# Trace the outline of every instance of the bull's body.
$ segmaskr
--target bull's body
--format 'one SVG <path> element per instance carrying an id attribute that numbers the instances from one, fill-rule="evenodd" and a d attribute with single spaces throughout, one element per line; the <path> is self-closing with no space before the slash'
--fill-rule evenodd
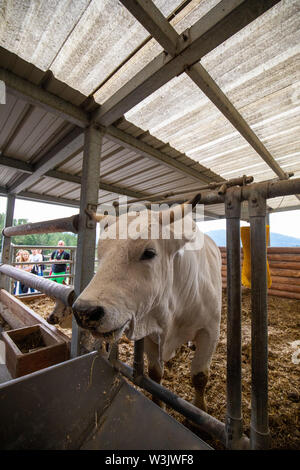
<path id="1" fill-rule="evenodd" d="M 192 237 L 184 233 L 181 239 L 176 238 L 173 225 L 169 225 L 171 232 L 171 239 L 145 237 L 150 231 L 150 225 L 162 226 L 162 222 L 149 222 L 149 212 L 145 211 L 138 226 L 140 235 L 134 239 L 120 236 L 116 239 L 110 239 L 106 232 L 116 228 L 119 235 L 120 227 L 124 227 L 122 216 L 104 232 L 99 241 L 98 247 L 99 269 L 89 284 L 80 295 L 73 306 L 76 319 L 80 326 L 89 330 L 96 336 L 111 341 L 118 340 L 124 332 L 130 340 L 145 338 L 145 349 L 148 359 L 150 377 L 159 382 L 163 374 L 163 362 L 169 360 L 183 343 L 193 341 L 195 345 L 195 354 L 192 364 L 192 380 L 196 390 L 196 404 L 205 410 L 204 391 L 207 380 L 211 359 L 219 337 L 222 286 L 221 279 L 221 256 L 218 248 L 212 240 L 198 230 L 192 235 L 193 239 L 203 241 L 196 250 L 187 249 Z M 128 229 L 125 225 L 126 234 Z"/>
<path id="2" fill-rule="evenodd" d="M 197 341 L 197 336 L 202 329 L 207 330 L 212 337 L 217 338 L 219 331 L 221 304 L 221 266 L 220 251 L 210 237 L 204 235 L 203 249 L 195 251 L 188 251 L 178 252 L 175 256 L 173 266 L 173 284 L 171 296 L 173 314 L 168 317 L 160 334 L 162 351 L 162 360 L 168 361 L 176 349 L 188 341 Z"/>

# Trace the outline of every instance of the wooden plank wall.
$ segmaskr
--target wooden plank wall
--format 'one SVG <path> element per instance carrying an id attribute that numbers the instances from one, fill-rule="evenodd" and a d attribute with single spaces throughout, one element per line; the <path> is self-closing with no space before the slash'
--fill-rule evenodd
<path id="1" fill-rule="evenodd" d="M 300 299 L 300 247 L 268 247 L 267 252 L 267 256 L 269 264 L 272 281 L 272 285 L 268 290 L 269 294 L 282 297 L 294 299 Z M 222 258 L 222 283 L 224 288 L 226 288 L 227 270 L 226 247 L 220 247 Z M 243 250 L 241 250 L 241 263 L 243 260 Z"/>

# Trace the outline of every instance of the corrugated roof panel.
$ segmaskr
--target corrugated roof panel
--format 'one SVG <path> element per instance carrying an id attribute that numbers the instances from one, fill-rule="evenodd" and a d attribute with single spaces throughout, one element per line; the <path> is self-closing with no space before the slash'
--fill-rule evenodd
<path id="1" fill-rule="evenodd" d="M 51 139 L 51 145 L 53 145 L 53 137 L 64 125 L 63 121 L 52 114 L 32 106 L 27 108 L 26 112 L 21 114 L 18 124 L 13 130 L 13 134 L 5 146 L 5 153 L 9 156 L 25 160 L 30 160 L 32 156 L 40 150 L 49 139 Z"/>
<path id="2" fill-rule="evenodd" d="M 41 71 L 0 49 L 0 64 L 36 84 L 43 82 L 44 89 L 80 105 L 86 97 L 69 88 L 66 83 L 86 94 L 104 84 L 95 94 L 96 100 L 102 103 L 160 52 L 161 48 L 154 40 L 150 40 L 147 32 L 120 3 L 109 0 L 60 0 L 33 2 L 4 0 L 0 7 L 0 12 L 6 21 L 0 23 L 0 44 L 41 68 Z M 300 3 L 296 0 L 282 0 L 277 5 L 203 58 L 201 62 L 285 171 L 294 171 L 296 176 L 300 175 L 300 66 Z M 117 124 L 118 128 L 190 167 L 201 171 L 199 163 L 210 169 L 202 168 L 204 173 L 214 180 L 219 179 L 217 172 L 227 179 L 245 174 L 253 175 L 257 181 L 275 177 L 274 173 L 190 79 L 182 73 L 126 114 L 131 123 L 121 118 Z M 9 96 L 4 112 L 0 117 L 0 149 L 7 155 L 35 163 L 57 142 L 72 129 L 70 125 L 46 112 Z M 192 178 L 114 143 L 105 135 L 103 139 L 101 173 L 111 183 L 133 190 L 155 194 L 167 190 L 190 189 L 199 186 Z M 192 0 L 185 3 L 170 22 L 179 33 L 192 25 L 216 4 L 218 0 Z M 79 185 L 43 177 L 28 190 L 60 197 L 79 199 Z M 66 173 L 80 175 L 82 170 L 82 147 L 55 168 Z M 5 169 L 0 177 L 0 186 L 11 185 L 21 174 L 19 170 Z M 156 3 L 165 16 L 181 4 L 181 0 L 157 0 Z M 99 198 L 110 200 L 118 195 L 99 191 Z M 300 202 L 294 196 L 278 202 L 293 205 Z M 43 72 L 49 68 L 63 83 Z M 220 212 L 222 204 L 215 209 Z"/>
<path id="3" fill-rule="evenodd" d="M 147 37 L 148 33 L 120 3 L 109 0 L 95 0 L 89 4 L 82 16 L 68 36 L 53 62 L 51 68 L 55 76 L 87 95 L 91 93 L 130 55 Z M 156 4 L 163 8 L 165 14 L 170 13 L 178 2 L 172 2 L 164 0 L 156 0 Z"/>
<path id="4" fill-rule="evenodd" d="M 136 180 L 142 175 L 146 175 L 150 170 L 154 170 L 158 174 L 165 171 L 165 168 L 150 161 L 136 157 L 132 162 L 126 163 L 125 161 L 124 166 L 120 165 L 120 161 L 116 163 L 115 168 L 113 168 L 108 172 L 103 172 L 100 174 L 104 177 L 109 175 L 109 179 L 115 182 L 125 181 L 129 177 Z"/>
<path id="5" fill-rule="evenodd" d="M 282 197 L 279 197 L 271 199 L 268 200 L 268 206 L 272 207 L 274 210 L 286 207 L 292 206 L 299 205 L 299 200 L 294 196 L 286 196 Z"/>
<path id="6" fill-rule="evenodd" d="M 11 168 L 5 167 L 1 165 L 0 166 L 0 187 L 5 187 L 15 176 L 20 174 L 19 172 Z"/>
<path id="7" fill-rule="evenodd" d="M 112 95 L 128 81 L 132 78 L 145 66 L 159 54 L 162 49 L 154 39 L 152 39 L 143 46 L 143 48 L 136 52 L 132 58 L 127 61 L 94 95 L 96 101 L 101 104 L 111 97 Z M 191 26 L 219 2 L 219 0 L 193 0 L 177 15 L 170 21 L 171 25 L 180 33 Z M 173 1 L 173 10 L 176 6 Z M 164 16 L 168 13 L 164 11 Z M 153 2 L 155 3 L 159 6 L 157 2 Z"/>
<path id="8" fill-rule="evenodd" d="M 63 182 L 54 178 L 42 177 L 34 184 L 26 189 L 28 191 L 36 192 L 45 194 L 58 197 L 63 197 L 63 194 L 67 191 L 73 190 L 75 188 L 80 188 L 79 184 L 67 182 Z"/>
<path id="9" fill-rule="evenodd" d="M 75 156 L 61 164 L 57 166 L 57 170 L 70 174 L 75 175 L 83 170 L 82 169 L 83 153 L 82 151 L 78 152 Z"/>
<path id="10" fill-rule="evenodd" d="M 299 2 L 282 0 L 281 2 L 206 56 L 201 62 L 246 119 L 276 159 L 281 157 L 277 144 L 282 148 L 292 142 L 299 149 L 297 124 L 299 115 L 300 77 L 299 61 L 300 57 L 300 9 Z M 187 76 L 183 75 L 175 78 L 126 114 L 126 118 L 136 125 L 148 130 L 161 140 L 170 142 L 173 147 L 185 153 L 190 157 L 227 178 L 233 173 L 227 172 L 222 173 L 222 164 L 232 162 L 232 171 L 238 165 L 237 160 L 240 150 L 248 158 L 249 166 L 258 165 L 262 160 L 247 143 Z M 284 134 L 289 127 L 289 121 L 294 128 L 294 132 Z M 262 164 L 266 171 L 261 177 L 265 178 L 270 171 Z M 283 105 L 281 118 L 281 101 Z"/>
<path id="11" fill-rule="evenodd" d="M 33 63 L 43 70 L 47 70 L 51 65 L 61 47 L 76 25 L 81 16 L 89 4 L 89 0 L 50 0 L 42 0 L 37 3 L 29 0 L 19 0 L 12 2 L 3 0 L 2 5 L 2 15 L 5 20 L 2 24 L 0 31 L 0 44 L 4 47 L 26 60 Z"/>
<path id="12" fill-rule="evenodd" d="M 0 148 L 4 154 L 7 146 L 10 140 L 14 137 L 14 134 L 19 124 L 28 110 L 29 105 L 24 102 L 13 97 L 8 93 L 6 93 L 6 108 L 5 112 L 1 112 L 0 117 Z"/>
<path id="13" fill-rule="evenodd" d="M 109 156 L 109 158 L 101 160 L 100 169 L 100 174 L 103 176 L 115 171 L 120 168 L 124 168 L 127 167 L 141 158 L 137 154 L 126 149 L 122 149 L 121 151 Z"/>

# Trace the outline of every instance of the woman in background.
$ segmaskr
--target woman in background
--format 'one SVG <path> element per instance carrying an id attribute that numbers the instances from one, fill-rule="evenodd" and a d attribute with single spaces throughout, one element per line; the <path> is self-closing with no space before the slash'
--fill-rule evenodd
<path id="1" fill-rule="evenodd" d="M 29 258 L 30 256 L 28 251 L 26 250 L 21 250 L 17 253 L 16 260 L 18 262 L 29 262 Z M 17 281 L 17 284 L 15 290 L 15 295 L 19 295 L 21 294 L 28 293 L 28 287 L 23 284 L 19 281 Z M 24 270 L 30 273 L 32 269 L 32 265 L 17 265 L 16 267 L 20 269 Z"/>

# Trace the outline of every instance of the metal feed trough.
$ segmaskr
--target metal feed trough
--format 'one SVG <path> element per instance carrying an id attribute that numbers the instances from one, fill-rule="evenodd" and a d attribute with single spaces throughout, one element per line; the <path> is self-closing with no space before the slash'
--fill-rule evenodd
<path id="1" fill-rule="evenodd" d="M 133 388 L 121 377 L 120 373 L 181 413 L 230 449 L 267 449 L 270 445 L 268 422 L 268 367 L 267 294 L 266 271 L 266 199 L 275 197 L 300 193 L 300 178 L 292 180 L 272 181 L 205 191 L 201 192 L 200 203 L 206 204 L 225 203 L 227 230 L 227 289 L 228 297 L 227 342 L 227 404 L 226 423 L 221 422 L 182 399 L 144 375 L 143 340 L 135 342 L 134 364 L 132 368 L 118 360 L 117 345 L 112 348 L 108 362 L 96 352 L 88 353 L 52 367 L 0 385 L 1 422 L 6 424 L 1 427 L 1 447 L 24 449 L 48 448 L 69 449 L 146 449 L 208 449 L 207 445 Z M 243 427 L 241 407 L 241 311 L 240 222 L 242 201 L 248 201 L 251 235 L 251 274 L 252 322 L 251 338 L 252 346 L 252 393 L 250 439 L 243 435 Z M 50 281 L 19 270 L 3 263 L 0 267 L 1 273 L 23 281 L 35 288 L 59 299 L 67 305 L 71 305 L 75 295 L 72 288 L 55 284 Z M 56 229 L 50 220 L 51 231 Z M 18 226 L 19 234 L 25 229 Z M 81 269 L 77 262 L 76 273 Z M 79 243 L 78 251 L 83 250 Z M 47 223 L 42 229 L 47 230 Z"/>
<path id="2" fill-rule="evenodd" d="M 208 445 L 183 426 L 177 422 L 125 381 L 113 367 L 96 352 L 93 352 L 0 385 L 1 414 L 0 449 L 100 449 L 104 450 L 145 449 L 212 449 Z"/>

